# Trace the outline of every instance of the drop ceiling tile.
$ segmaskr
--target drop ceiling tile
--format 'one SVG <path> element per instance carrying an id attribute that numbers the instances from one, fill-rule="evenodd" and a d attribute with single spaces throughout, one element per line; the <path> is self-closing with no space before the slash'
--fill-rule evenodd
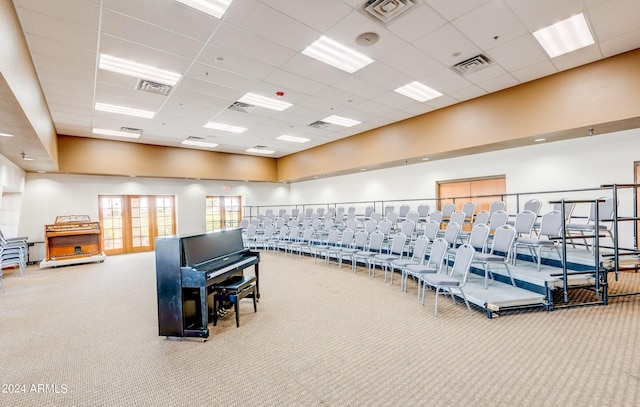
<path id="1" fill-rule="evenodd" d="M 598 46 L 596 44 L 562 55 L 552 59 L 554 66 L 560 71 L 566 70 L 592 62 L 602 58 L 602 55 Z"/>
<path id="2" fill-rule="evenodd" d="M 544 61 L 535 65 L 531 65 L 522 69 L 512 72 L 512 74 L 516 79 L 522 83 L 541 78 L 545 76 L 551 75 L 557 73 L 558 71 L 551 61 Z"/>
<path id="3" fill-rule="evenodd" d="M 250 32 L 231 25 L 227 23 L 223 23 L 209 42 L 209 44 L 218 48 L 246 55 L 264 63 L 274 66 L 280 66 L 295 55 L 295 51 Z"/>
<path id="4" fill-rule="evenodd" d="M 631 49 L 632 49 L 640 44 L 640 29 L 605 41 L 600 42 L 600 48 L 604 57 L 606 58 L 626 52 Z"/>
<path id="5" fill-rule="evenodd" d="M 453 21 L 453 25 L 463 34 L 472 39 L 475 44 L 480 48 L 484 50 L 489 50 L 509 42 L 526 34 L 527 32 L 522 24 L 511 10 L 507 6 L 503 0 L 492 0 L 467 13 Z"/>
<path id="6" fill-rule="evenodd" d="M 612 0 L 589 9 L 589 19 L 594 33 L 598 40 L 603 41 L 612 39 L 640 29 L 640 24 L 638 20 L 640 13 L 640 1 L 635 0 Z"/>
<path id="7" fill-rule="evenodd" d="M 548 57 L 533 36 L 528 34 L 490 50 L 487 55 L 495 62 L 508 71 L 513 71 L 522 69 L 528 66 L 537 64 L 548 60 Z"/>
<path id="8" fill-rule="evenodd" d="M 239 75 L 233 72 L 216 68 L 202 63 L 196 63 L 190 67 L 190 68 L 184 77 L 190 77 L 239 90 L 244 94 L 260 81 L 257 79 Z"/>
<path id="9" fill-rule="evenodd" d="M 266 82 L 289 89 L 295 89 L 297 93 L 309 95 L 313 95 L 320 91 L 328 85 L 317 81 L 311 78 L 296 74 L 282 69 L 278 69 L 272 73 L 272 74 L 265 78 Z"/>
<path id="10" fill-rule="evenodd" d="M 62 43 L 68 46 L 75 46 L 87 49 L 95 49 L 98 36 L 97 31 L 81 26 L 73 24 L 61 24 L 60 20 L 52 17 L 37 13 L 31 10 L 24 9 L 20 11 L 20 19 L 23 27 L 27 27 L 24 31 L 29 34 L 35 35 L 51 39 Z"/>
<path id="11" fill-rule="evenodd" d="M 451 21 L 464 14 L 486 3 L 489 0 L 425 0 L 429 5 L 449 21 Z"/>
<path id="12" fill-rule="evenodd" d="M 470 86 L 473 84 L 455 71 L 449 68 L 444 68 L 439 71 L 420 78 L 420 81 L 442 93 L 447 94 L 453 91 L 465 88 Z"/>
<path id="13" fill-rule="evenodd" d="M 388 90 L 392 90 L 396 88 L 412 81 L 412 77 L 397 70 L 384 63 L 377 61 L 356 72 L 354 75 L 366 80 L 376 83 L 380 86 L 387 88 Z"/>
<path id="14" fill-rule="evenodd" d="M 224 70 L 233 72 L 239 75 L 261 79 L 265 78 L 277 68 L 241 54 L 235 53 L 217 48 L 212 46 L 206 46 L 202 52 L 196 60 L 199 62 Z M 221 58 L 225 59 L 222 61 L 218 60 Z"/>
<path id="15" fill-rule="evenodd" d="M 139 20 L 141 20 L 176 33 L 190 37 L 200 41 L 206 41 L 216 29 L 220 23 L 220 20 L 187 6 L 172 0 L 167 1 L 149 0 L 99 0 L 103 2 L 105 10 L 112 10 Z"/>
<path id="16" fill-rule="evenodd" d="M 454 98 L 462 102 L 463 101 L 470 100 L 488 93 L 476 85 L 473 85 L 466 88 L 451 92 L 449 95 Z"/>
<path id="17" fill-rule="evenodd" d="M 416 47 L 434 58 L 445 66 L 450 67 L 458 63 L 481 53 L 481 49 L 462 34 L 451 24 L 447 24 L 433 32 L 413 42 Z"/>
<path id="18" fill-rule="evenodd" d="M 477 85 L 489 93 L 495 92 L 514 86 L 518 85 L 519 83 L 511 74 L 505 74 L 479 83 Z"/>
<path id="19" fill-rule="evenodd" d="M 381 60 L 391 67 L 411 77 L 416 78 L 441 70 L 443 65 L 431 57 L 427 55 L 413 45 L 409 44 L 395 51 L 383 58 Z"/>
<path id="20" fill-rule="evenodd" d="M 303 77 L 310 77 L 315 81 L 328 85 L 332 84 L 343 79 L 349 75 L 348 73 L 334 67 L 302 54 L 298 54 L 281 67 L 282 69 Z"/>
<path id="21" fill-rule="evenodd" d="M 355 75 L 351 75 L 336 83 L 334 86 L 345 91 L 359 96 L 363 98 L 373 98 L 379 96 L 388 91 L 388 89 L 377 84 L 377 83 L 367 80 Z"/>
<path id="22" fill-rule="evenodd" d="M 412 42 L 444 25 L 447 21 L 438 13 L 425 3 L 418 3 L 414 7 L 405 14 L 392 21 L 386 25 L 387 29 L 406 41 Z"/>
<path id="23" fill-rule="evenodd" d="M 263 3 L 277 10 L 286 14 L 302 23 L 311 27 L 319 31 L 325 31 L 340 21 L 346 13 L 350 12 L 352 8 L 345 4 L 340 0 L 304 1 L 276 0 L 259 0 Z"/>
<path id="24" fill-rule="evenodd" d="M 80 26 L 94 31 L 98 31 L 100 9 L 97 4 L 93 4 L 85 1 L 69 0 L 44 1 L 40 0 L 14 0 L 15 7 L 20 9 L 20 15 L 31 12 L 28 10 L 37 10 L 38 13 L 52 18 L 68 24 Z"/>
<path id="25" fill-rule="evenodd" d="M 88 66 L 95 67 L 97 54 L 94 50 L 79 47 L 67 46 L 55 40 L 35 35 L 27 34 L 26 37 L 32 55 L 36 64 L 41 58 L 44 59 L 51 57 L 55 57 L 62 58 L 68 61 Z"/>
<path id="26" fill-rule="evenodd" d="M 90 66 L 80 64 L 71 62 L 67 59 L 51 56 L 50 57 L 38 55 L 35 59 L 39 62 L 36 65 L 37 69 L 44 71 L 55 72 L 61 75 L 67 76 L 82 81 L 92 81 L 95 76 L 95 68 Z"/>
<path id="27" fill-rule="evenodd" d="M 527 29 L 532 32 L 567 18 L 584 11 L 584 6 L 582 0 L 565 0 L 561 1 L 553 0 L 538 0 L 534 1 L 526 0 L 506 0 L 508 5 Z"/>

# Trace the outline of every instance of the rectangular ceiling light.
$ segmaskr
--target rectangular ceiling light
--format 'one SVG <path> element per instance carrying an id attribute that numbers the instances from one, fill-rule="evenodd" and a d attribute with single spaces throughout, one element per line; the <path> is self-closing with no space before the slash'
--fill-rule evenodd
<path id="1" fill-rule="evenodd" d="M 420 82 L 414 80 L 414 82 L 407 84 L 396 89 L 394 91 L 398 93 L 418 101 L 420 102 L 424 102 L 428 100 L 436 98 L 443 95 L 442 93 L 425 85 Z"/>
<path id="2" fill-rule="evenodd" d="M 338 125 L 347 127 L 351 127 L 362 123 L 359 121 L 342 117 L 334 115 L 332 115 L 321 120 L 325 122 Z"/>
<path id="3" fill-rule="evenodd" d="M 215 17 L 221 19 L 232 2 L 234 0 L 175 0 L 180 3 L 196 9 L 204 13 Z"/>
<path id="4" fill-rule="evenodd" d="M 187 139 L 183 141 L 182 140 L 181 144 L 186 145 L 196 146 L 203 147 L 214 148 L 218 146 L 218 144 L 209 142 L 195 140 Z"/>
<path id="5" fill-rule="evenodd" d="M 581 13 L 534 32 L 533 35 L 551 58 L 559 56 L 590 45 L 594 44 L 594 40 L 583 13 Z"/>
<path id="6" fill-rule="evenodd" d="M 178 82 L 182 75 L 177 73 L 124 59 L 105 54 L 100 54 L 99 68 L 102 69 L 135 77 L 150 80 L 162 84 L 173 86 Z"/>
<path id="7" fill-rule="evenodd" d="M 139 138 L 141 134 L 139 133 L 135 133 L 116 130 L 103 129 L 97 128 L 93 128 L 91 133 L 102 135 L 120 137 L 137 139 Z"/>
<path id="8" fill-rule="evenodd" d="M 266 154 L 272 154 L 276 152 L 273 150 L 258 148 L 250 148 L 244 151 L 251 153 Z"/>
<path id="9" fill-rule="evenodd" d="M 319 39 L 302 51 L 302 53 L 308 56 L 347 72 L 352 73 L 375 61 L 369 57 L 324 36 L 321 36 Z"/>
<path id="10" fill-rule="evenodd" d="M 310 141 L 310 139 L 301 137 L 287 135 L 283 135 L 276 138 L 279 140 L 288 141 L 290 142 L 303 143 Z"/>
<path id="11" fill-rule="evenodd" d="M 145 118 L 154 118 L 155 112 L 138 109 L 131 108 L 97 102 L 95 104 L 95 110 L 100 111 L 126 115 Z"/>
<path id="12" fill-rule="evenodd" d="M 292 104 L 278 100 L 251 93 L 246 93 L 243 97 L 239 99 L 239 102 L 245 103 L 270 109 L 280 111 L 282 111 L 292 106 Z"/>
<path id="13" fill-rule="evenodd" d="M 246 128 L 229 125 L 213 122 L 209 122 L 203 126 L 206 128 L 215 129 L 215 130 L 219 130 L 236 133 L 242 133 L 248 129 Z"/>

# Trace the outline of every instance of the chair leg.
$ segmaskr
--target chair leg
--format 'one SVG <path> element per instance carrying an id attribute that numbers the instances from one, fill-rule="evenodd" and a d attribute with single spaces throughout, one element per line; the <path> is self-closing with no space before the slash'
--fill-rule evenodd
<path id="1" fill-rule="evenodd" d="M 437 287 L 436 289 L 435 298 L 435 315 L 437 318 L 438 314 L 438 298 L 441 287 Z M 423 299 L 424 301 L 424 298 Z"/>

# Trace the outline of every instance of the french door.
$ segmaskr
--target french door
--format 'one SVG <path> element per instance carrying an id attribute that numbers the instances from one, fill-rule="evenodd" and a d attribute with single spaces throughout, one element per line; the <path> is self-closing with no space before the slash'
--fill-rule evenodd
<path id="1" fill-rule="evenodd" d="M 241 209 L 241 196 L 206 196 L 206 231 L 210 231 L 232 227 L 238 227 L 242 218 Z"/>
<path id="2" fill-rule="evenodd" d="M 175 234 L 175 200 L 173 196 L 135 195 L 100 195 L 99 199 L 100 205 L 99 212 L 102 229 L 104 250 L 106 254 L 115 254 L 154 250 L 154 238 L 158 236 L 171 235 Z"/>

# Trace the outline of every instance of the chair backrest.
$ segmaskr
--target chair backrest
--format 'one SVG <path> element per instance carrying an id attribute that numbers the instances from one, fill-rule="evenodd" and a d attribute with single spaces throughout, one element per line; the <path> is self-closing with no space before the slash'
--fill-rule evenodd
<path id="1" fill-rule="evenodd" d="M 560 211 L 556 210 L 553 210 L 544 214 L 541 219 L 540 230 L 539 235 L 547 237 L 547 238 L 559 236 L 561 231 L 562 225 L 562 215 Z"/>
<path id="2" fill-rule="evenodd" d="M 575 203 L 573 202 L 569 202 L 571 203 L 564 203 L 565 221 L 565 223 L 569 221 L 575 208 Z M 561 211 L 562 209 L 562 203 L 557 203 L 553 205 L 553 210 L 556 210 Z"/>
<path id="3" fill-rule="evenodd" d="M 612 197 L 606 198 L 602 197 L 598 199 L 604 199 L 604 202 L 598 202 L 598 214 L 599 222 L 609 221 L 613 218 L 614 212 L 614 201 Z M 589 221 L 595 223 L 596 219 L 595 208 L 595 204 L 592 202 L 589 215 Z"/>
<path id="4" fill-rule="evenodd" d="M 529 210 L 533 212 L 537 215 L 538 215 L 542 205 L 541 201 L 537 199 L 531 199 L 527 201 L 526 201 L 523 207 L 523 210 Z"/>
<path id="5" fill-rule="evenodd" d="M 502 201 L 494 201 L 490 204 L 489 209 L 489 211 L 490 215 L 491 215 L 497 211 L 502 210 L 500 211 L 504 211 L 505 207 L 505 203 Z"/>
<path id="6" fill-rule="evenodd" d="M 370 219 L 375 221 L 376 223 L 380 221 L 382 217 L 380 213 L 375 211 L 371 213 L 370 218 Z"/>
<path id="7" fill-rule="evenodd" d="M 278 217 L 282 218 L 283 217 L 284 217 L 286 213 L 287 215 L 287 210 L 285 209 L 279 209 L 278 212 Z"/>
<path id="8" fill-rule="evenodd" d="M 432 243 L 431 248 L 430 255 L 427 264 L 427 266 L 433 267 L 440 270 L 444 261 L 447 250 L 449 246 L 447 242 L 442 238 L 438 238 Z"/>
<path id="9" fill-rule="evenodd" d="M 425 259 L 426 252 L 429 245 L 429 240 L 426 236 L 422 235 L 416 238 L 411 259 L 418 262 L 423 263 Z"/>
<path id="10" fill-rule="evenodd" d="M 377 223 L 375 220 L 371 219 L 370 219 L 366 221 L 365 220 L 364 229 L 365 231 L 370 234 L 374 232 L 375 231 L 377 227 Z"/>
<path id="11" fill-rule="evenodd" d="M 472 202 L 466 202 L 462 207 L 462 212 L 464 212 L 466 216 L 466 219 L 469 220 L 473 219 L 473 216 L 475 212 L 476 207 L 476 203 Z"/>
<path id="12" fill-rule="evenodd" d="M 434 211 L 429 214 L 429 220 L 432 221 L 437 221 L 438 223 L 438 224 L 442 221 L 443 215 L 441 211 Z"/>
<path id="13" fill-rule="evenodd" d="M 335 246 L 337 245 L 340 238 L 340 231 L 336 228 L 330 229 L 327 235 L 326 244 L 330 246 Z M 350 239 L 349 242 L 350 244 Z"/>
<path id="14" fill-rule="evenodd" d="M 444 218 L 449 218 L 451 215 L 455 210 L 455 204 L 450 202 L 451 203 L 446 203 L 442 206 L 441 211 Z"/>
<path id="15" fill-rule="evenodd" d="M 267 217 L 274 214 L 273 209 L 267 209 L 265 212 L 265 214 Z"/>
<path id="16" fill-rule="evenodd" d="M 263 223 L 263 227 L 265 227 L 273 224 L 273 219 L 271 218 L 266 218 Z"/>
<path id="17" fill-rule="evenodd" d="M 340 245 L 344 247 L 351 246 L 355 235 L 355 231 L 351 229 L 345 229 L 342 233 L 340 240 Z M 329 233 L 327 240 L 327 243 L 332 244 L 330 243 L 337 243 L 339 233 L 338 229 L 332 229 Z M 332 235 L 334 234 L 334 230 L 336 236 L 334 241 L 332 242 Z"/>
<path id="18" fill-rule="evenodd" d="M 416 211 L 409 211 L 406 215 L 406 219 L 409 220 L 413 221 L 414 223 L 418 223 L 418 221 L 420 217 L 419 213 Z"/>
<path id="19" fill-rule="evenodd" d="M 508 219 L 508 215 L 505 211 L 501 210 L 499 210 L 490 215 L 489 227 L 490 226 L 490 231 L 494 231 L 500 227 L 506 224 Z"/>
<path id="20" fill-rule="evenodd" d="M 304 230 L 305 229 L 310 226 L 311 226 L 311 222 L 312 222 L 311 218 L 306 218 L 302 221 L 301 226 Z"/>
<path id="21" fill-rule="evenodd" d="M 347 222 L 346 229 L 350 229 L 354 231 L 354 233 L 357 229 L 358 223 L 357 219 L 349 219 Z"/>
<path id="22" fill-rule="evenodd" d="M 274 235 L 276 229 L 274 225 L 268 225 L 264 227 L 263 238 L 264 239 L 272 238 Z"/>
<path id="23" fill-rule="evenodd" d="M 490 227 L 486 224 L 474 224 L 470 233 L 469 238 L 468 244 L 472 246 L 475 249 L 480 251 L 484 249 L 490 232 Z"/>
<path id="24" fill-rule="evenodd" d="M 477 213 L 475 217 L 474 224 L 488 224 L 489 222 L 490 215 L 489 211 L 485 210 L 482 210 Z"/>
<path id="25" fill-rule="evenodd" d="M 277 235 L 278 239 L 285 239 L 288 237 L 289 233 L 289 227 L 285 225 L 278 229 L 278 233 Z"/>
<path id="26" fill-rule="evenodd" d="M 352 247 L 355 248 L 360 249 L 364 249 L 366 246 L 369 237 L 369 233 L 364 230 L 359 230 L 361 231 L 356 232 L 354 241 L 353 242 Z"/>
<path id="27" fill-rule="evenodd" d="M 388 205 L 384 207 L 384 215 L 386 216 L 389 212 L 393 212 L 395 209 L 396 208 L 392 205 Z"/>
<path id="28" fill-rule="evenodd" d="M 250 224 L 256 226 L 256 227 L 260 226 L 261 222 L 261 221 L 258 217 L 251 219 Z"/>
<path id="29" fill-rule="evenodd" d="M 398 255 L 402 255 L 404 251 L 404 247 L 406 243 L 406 236 L 405 234 L 400 232 L 401 233 L 397 233 L 393 236 L 392 241 L 389 252 L 392 254 Z"/>
<path id="30" fill-rule="evenodd" d="M 347 209 L 347 213 L 351 213 L 355 214 L 356 212 L 356 208 L 355 206 L 351 206 Z"/>
<path id="31" fill-rule="evenodd" d="M 515 238 L 516 232 L 514 228 L 508 225 L 504 225 L 496 229 L 494 236 L 493 243 L 491 249 L 491 253 L 493 254 L 496 252 L 506 253 L 505 254 L 507 258 L 511 252 Z"/>
<path id="32" fill-rule="evenodd" d="M 465 212 L 461 211 L 455 211 L 451 214 L 450 218 L 450 222 L 454 222 L 459 224 L 459 226 L 463 224 L 467 216 L 466 216 Z"/>
<path id="33" fill-rule="evenodd" d="M 374 207 L 372 206 L 367 206 L 365 209 L 365 217 L 370 217 L 371 215 L 374 211 Z"/>
<path id="34" fill-rule="evenodd" d="M 401 230 L 399 231 L 407 236 L 412 236 L 413 232 L 415 229 L 415 224 L 416 223 L 411 220 L 406 220 L 401 223 L 400 229 Z"/>
<path id="35" fill-rule="evenodd" d="M 318 218 L 313 218 L 312 221 L 311 227 L 316 231 L 320 229 L 322 225 L 322 221 Z"/>
<path id="36" fill-rule="evenodd" d="M 444 240 L 448 243 L 450 247 L 454 247 L 455 244 L 457 240 L 461 227 L 459 223 L 455 222 L 449 222 L 445 230 L 444 236 Z"/>
<path id="37" fill-rule="evenodd" d="M 401 205 L 399 208 L 399 216 L 402 218 L 406 217 L 408 213 L 410 210 L 410 206 L 408 205 Z"/>
<path id="38" fill-rule="evenodd" d="M 276 219 L 275 225 L 276 229 L 278 229 L 285 225 L 286 221 L 287 220 L 283 217 L 280 217 Z M 287 216 L 286 212 L 285 214 L 285 218 Z"/>
<path id="39" fill-rule="evenodd" d="M 378 230 L 385 234 L 385 236 L 389 235 L 391 231 L 393 225 L 391 221 L 389 219 L 385 218 L 383 219 L 382 219 L 378 225 Z"/>
<path id="40" fill-rule="evenodd" d="M 309 208 L 305 209 L 305 214 L 307 217 L 311 217 L 312 216 L 314 212 L 313 208 Z"/>
<path id="41" fill-rule="evenodd" d="M 306 242 L 311 242 L 315 231 L 314 230 L 314 229 L 309 227 L 309 228 L 304 229 L 303 233 L 302 234 L 301 241 Z"/>
<path id="42" fill-rule="evenodd" d="M 317 212 L 317 213 L 320 217 L 324 216 L 325 210 L 324 208 L 318 208 L 316 212 Z"/>
<path id="43" fill-rule="evenodd" d="M 398 217 L 398 213 L 391 211 L 392 212 L 388 212 L 385 217 L 393 223 L 391 224 L 396 224 L 397 221 L 399 216 Z"/>
<path id="44" fill-rule="evenodd" d="M 432 242 L 436 239 L 440 226 L 439 227 L 440 223 L 434 220 L 431 220 L 425 225 L 424 230 L 424 236 L 425 236 Z"/>
<path id="45" fill-rule="evenodd" d="M 473 258 L 475 254 L 475 249 L 468 244 L 462 244 L 457 250 L 455 258 L 453 267 L 452 267 L 449 275 L 454 278 L 460 281 L 460 286 L 463 286 L 467 281 L 468 275 Z"/>
<path id="46" fill-rule="evenodd" d="M 419 217 L 424 218 L 426 218 L 429 214 L 430 206 L 427 204 L 421 204 L 417 207 L 417 211 L 419 215 Z"/>
<path id="47" fill-rule="evenodd" d="M 257 227 L 256 225 L 252 223 L 247 227 L 246 236 L 249 237 L 253 237 L 256 235 L 257 231 Z"/>
<path id="48" fill-rule="evenodd" d="M 240 223 L 240 227 L 243 229 L 247 229 L 248 225 L 249 227 L 250 222 L 248 218 L 243 218 Z"/>
<path id="49" fill-rule="evenodd" d="M 347 218 L 347 220 L 356 219 L 357 219 L 357 214 L 354 212 L 348 212 L 346 216 Z"/>
<path id="50" fill-rule="evenodd" d="M 299 213 L 300 215 L 300 210 L 297 208 L 293 208 L 291 211 L 291 216 L 294 217 L 298 217 Z"/>
<path id="51" fill-rule="evenodd" d="M 534 224 L 537 218 L 537 214 L 533 212 L 528 210 L 524 210 L 516 215 L 514 226 L 517 236 L 529 236 L 531 233 Z"/>
<path id="52" fill-rule="evenodd" d="M 323 231 L 327 232 L 331 230 L 334 226 L 334 220 L 330 218 L 326 218 L 323 225 Z"/>
<path id="53" fill-rule="evenodd" d="M 288 239 L 292 241 L 297 241 L 299 238 L 301 228 L 298 226 L 294 226 L 289 230 Z"/>
<path id="54" fill-rule="evenodd" d="M 377 252 L 381 252 L 383 247 L 384 239 L 385 238 L 384 234 L 378 231 L 374 231 L 376 232 L 371 233 L 369 237 L 369 241 L 368 250 L 370 251 Z"/>

